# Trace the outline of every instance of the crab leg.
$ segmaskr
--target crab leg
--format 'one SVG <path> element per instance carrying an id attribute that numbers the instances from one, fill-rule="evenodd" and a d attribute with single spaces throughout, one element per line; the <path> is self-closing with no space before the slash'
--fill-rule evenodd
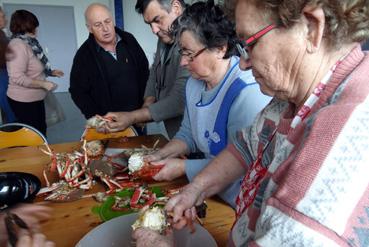
<path id="1" fill-rule="evenodd" d="M 67 159 L 64 170 L 61 172 L 60 177 L 63 178 L 64 178 L 67 172 L 71 162 L 70 163 L 70 159 Z"/>
<path id="2" fill-rule="evenodd" d="M 107 185 L 109 189 L 106 193 L 106 194 L 110 194 L 114 192 L 115 191 L 115 187 L 111 184 L 107 178 L 101 178 L 102 181 Z"/>
<path id="3" fill-rule="evenodd" d="M 47 188 L 48 187 L 50 187 L 50 183 L 48 179 L 46 174 L 46 170 L 44 168 L 43 172 L 43 176 L 45 180 Z"/>
<path id="4" fill-rule="evenodd" d="M 131 199 L 130 204 L 131 208 L 139 208 L 138 205 L 139 200 L 141 197 L 145 189 L 144 187 L 137 187 L 134 192 Z"/>
<path id="5" fill-rule="evenodd" d="M 119 181 L 122 180 L 129 180 L 129 175 L 117 175 L 116 177 L 115 175 L 115 180 Z"/>
<path id="6" fill-rule="evenodd" d="M 151 194 L 150 199 L 149 197 L 149 201 L 148 199 L 147 202 L 142 206 L 150 206 L 155 203 L 156 199 L 156 195 L 155 194 Z"/>
<path id="7" fill-rule="evenodd" d="M 113 184 L 119 188 L 122 189 L 122 187 L 119 183 L 112 179 L 109 179 L 109 182 Z"/>

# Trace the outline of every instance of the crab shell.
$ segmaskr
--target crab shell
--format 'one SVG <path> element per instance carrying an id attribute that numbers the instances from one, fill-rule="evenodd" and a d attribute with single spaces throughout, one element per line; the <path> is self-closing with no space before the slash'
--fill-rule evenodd
<path id="1" fill-rule="evenodd" d="M 94 116 L 92 117 L 88 119 L 87 119 L 86 123 L 86 127 L 89 128 L 97 128 L 103 126 L 105 123 L 105 121 L 101 118 Z"/>
<path id="2" fill-rule="evenodd" d="M 103 143 L 99 140 L 93 140 L 95 141 L 90 141 L 86 143 L 86 152 L 88 157 L 96 157 L 101 155 L 104 154 L 104 147 Z"/>
<path id="3" fill-rule="evenodd" d="M 104 119 L 103 117 L 99 116 L 94 116 L 90 118 L 86 121 L 86 127 L 89 128 L 99 128 L 103 126 L 106 122 L 110 122 L 109 121 L 108 119 Z"/>
<path id="4" fill-rule="evenodd" d="M 151 208 L 143 208 L 140 212 L 138 218 L 134 223 L 132 226 L 133 230 L 135 230 L 138 228 L 142 227 L 146 227 L 152 230 L 157 231 L 161 233 L 169 226 L 166 215 L 164 209 L 157 206 L 155 206 Z"/>

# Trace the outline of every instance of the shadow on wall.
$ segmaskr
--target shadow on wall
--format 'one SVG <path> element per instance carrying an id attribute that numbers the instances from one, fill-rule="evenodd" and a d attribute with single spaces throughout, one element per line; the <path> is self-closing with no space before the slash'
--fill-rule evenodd
<path id="1" fill-rule="evenodd" d="M 82 134 L 84 130 L 86 120 L 80 111 L 76 106 L 72 100 L 69 92 L 61 92 L 59 93 L 55 93 L 55 95 L 62 107 L 65 115 L 65 120 L 51 126 L 47 130 L 47 138 L 50 144 L 70 142 L 79 141 Z M 158 123 L 149 123 L 147 126 L 147 134 L 162 134 L 168 138 L 165 128 L 162 122 Z"/>

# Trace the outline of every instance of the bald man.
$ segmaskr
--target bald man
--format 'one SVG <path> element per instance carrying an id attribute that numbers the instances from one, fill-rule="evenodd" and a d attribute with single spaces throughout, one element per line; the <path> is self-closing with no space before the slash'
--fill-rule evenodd
<path id="1" fill-rule="evenodd" d="M 86 26 L 89 32 L 89 37 L 78 50 L 74 58 L 73 64 L 70 77 L 70 86 L 69 90 L 73 100 L 87 119 L 97 114 L 104 115 L 108 112 L 115 111 L 132 111 L 142 107 L 144 93 L 149 73 L 148 66 L 148 61 L 141 47 L 132 34 L 125 32 L 114 26 L 114 21 L 111 13 L 105 5 L 95 3 L 88 6 L 85 13 Z M 141 127 L 136 129 L 140 131 Z"/>

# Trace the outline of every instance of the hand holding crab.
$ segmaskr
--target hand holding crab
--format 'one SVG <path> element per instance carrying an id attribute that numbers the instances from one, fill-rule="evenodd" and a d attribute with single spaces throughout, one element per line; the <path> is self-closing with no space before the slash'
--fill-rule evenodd
<path id="1" fill-rule="evenodd" d="M 204 195 L 201 191 L 195 184 L 191 183 L 184 187 L 182 191 L 178 194 L 170 198 L 165 207 L 165 211 L 173 213 L 173 222 L 172 226 L 177 229 L 181 229 L 188 224 L 188 219 L 194 220 L 196 217 L 196 210 L 195 205 L 201 205 L 204 201 Z"/>
<path id="2" fill-rule="evenodd" d="M 151 247 L 149 246 L 155 247 L 160 246 L 165 247 L 169 247 L 174 246 L 173 234 L 171 232 L 167 235 L 162 235 L 158 232 L 145 227 L 141 227 L 143 228 L 139 228 L 134 231 L 132 236 L 136 241 L 136 246 L 139 247 Z"/>
<path id="3" fill-rule="evenodd" d="M 110 112 L 103 116 L 103 118 L 110 119 L 112 120 L 108 122 L 100 128 L 97 128 L 97 131 L 106 133 L 107 132 L 115 132 L 123 130 L 127 128 L 133 124 L 134 122 L 134 117 L 132 113 L 130 112 Z"/>
<path id="4" fill-rule="evenodd" d="M 154 180 L 159 181 L 171 181 L 181 176 L 185 175 L 185 160 L 176 158 L 171 158 L 173 159 L 167 159 L 156 162 L 151 162 L 152 165 L 164 165 L 158 173 L 154 176 L 153 177 Z"/>

